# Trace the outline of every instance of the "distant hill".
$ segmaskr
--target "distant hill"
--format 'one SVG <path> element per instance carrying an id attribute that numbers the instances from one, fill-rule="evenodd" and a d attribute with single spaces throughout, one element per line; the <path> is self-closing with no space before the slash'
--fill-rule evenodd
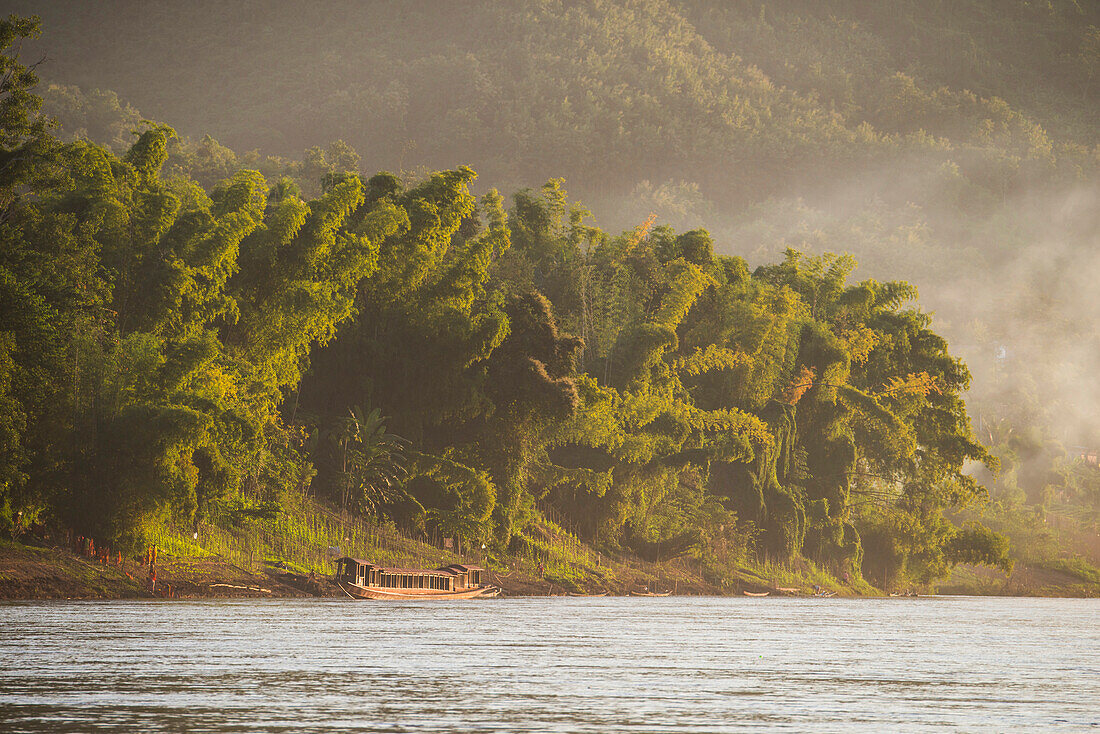
<path id="1" fill-rule="evenodd" d="M 1098 122 L 1097 40 L 1087 30 L 1100 24 L 1100 8 L 1071 2 L 875 2 L 679 3 L 657 0 L 638 2 L 417 3 L 359 2 L 106 2 L 91 4 L 38 0 L 10 3 L 13 9 L 43 16 L 47 80 L 115 91 L 128 104 L 191 135 L 209 134 L 233 149 L 290 155 L 341 137 L 362 153 L 366 168 L 408 169 L 469 164 L 492 180 L 533 186 L 550 176 L 564 176 L 579 194 L 599 200 L 635 190 L 641 181 L 696 183 L 707 201 L 742 205 L 769 195 L 814 192 L 822 178 L 915 152 L 956 160 L 968 178 L 991 190 L 1010 186 L 1021 165 L 1068 175 L 1095 162 Z"/>

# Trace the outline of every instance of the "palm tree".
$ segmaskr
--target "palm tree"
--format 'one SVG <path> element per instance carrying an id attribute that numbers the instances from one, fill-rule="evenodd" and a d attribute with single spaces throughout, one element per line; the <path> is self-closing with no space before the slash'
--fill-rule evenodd
<path id="1" fill-rule="evenodd" d="M 377 513 L 380 507 L 406 496 L 402 483 L 407 476 L 404 451 L 408 441 L 386 431 L 386 420 L 379 409 L 372 409 L 366 416 L 357 406 L 349 409 L 349 416 L 338 420 L 330 435 L 339 451 L 340 469 L 341 508 L 346 511 L 351 502 L 362 512 Z"/>

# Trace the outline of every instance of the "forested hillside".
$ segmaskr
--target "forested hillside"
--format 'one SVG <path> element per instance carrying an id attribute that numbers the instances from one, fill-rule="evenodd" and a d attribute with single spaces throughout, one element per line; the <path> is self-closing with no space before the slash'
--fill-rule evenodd
<path id="1" fill-rule="evenodd" d="M 483 175 L 515 186 L 564 174 L 585 197 L 628 192 L 641 180 L 695 182 L 712 202 L 819 189 L 811 174 L 827 170 L 833 175 L 907 153 L 939 161 L 953 157 L 967 179 L 994 192 L 1023 183 L 1095 162 L 1099 9 L 1067 0 L 1041 4 L 984 0 L 950 3 L 779 2 L 679 3 L 639 2 L 409 4 L 329 2 L 320 13 L 296 3 L 32 3 L 45 20 L 50 79 L 88 89 L 109 88 L 147 115 L 172 122 L 191 135 L 210 134 L 231 148 L 292 156 L 339 138 L 349 142 L 372 168 L 475 166 Z M 1028 165 L 1027 180 L 1011 174 Z"/>
<path id="2" fill-rule="evenodd" d="M 33 89 L 62 127 L 9 137 L 9 152 L 34 139 L 42 150 L 30 179 L 12 179 L 7 257 L 13 300 L 43 304 L 12 327 L 10 446 L 9 506 L 43 507 L 96 533 L 124 535 L 167 506 L 195 521 L 216 512 L 278 512 L 281 493 L 309 490 L 347 508 L 507 547 L 545 507 L 565 514 L 592 543 L 656 558 L 692 552 L 719 568 L 739 557 L 808 558 L 882 582 L 936 579 L 958 560 L 1008 565 L 1004 540 L 970 521 L 979 520 L 1011 536 L 1019 557 L 1062 553 L 1043 520 L 1052 516 L 1085 538 L 1100 525 L 1100 476 L 1080 455 L 1100 445 L 1094 383 L 1098 206 L 1100 9 L 1071 2 L 862 3 L 830 2 L 419 4 L 329 2 L 320 12 L 293 4 L 11 4 L 44 17 L 44 36 L 22 50 L 46 82 Z M 135 434 L 164 436 L 152 450 L 102 444 Z M 19 347 L 34 332 L 46 351 Z"/>

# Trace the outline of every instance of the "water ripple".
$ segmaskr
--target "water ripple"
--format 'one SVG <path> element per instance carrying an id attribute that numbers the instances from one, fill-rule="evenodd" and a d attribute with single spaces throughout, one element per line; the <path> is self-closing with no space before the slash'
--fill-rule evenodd
<path id="1" fill-rule="evenodd" d="M 721 732 L 755 730 L 806 732 L 981 730 L 1077 731 L 1100 728 L 1100 602 L 1091 600 L 976 599 L 842 600 L 675 598 L 535 599 L 456 602 L 451 604 L 350 602 L 327 600 L 229 600 L 190 602 L 45 602 L 0 604 L 0 731 L 297 732 L 521 732 Z"/>

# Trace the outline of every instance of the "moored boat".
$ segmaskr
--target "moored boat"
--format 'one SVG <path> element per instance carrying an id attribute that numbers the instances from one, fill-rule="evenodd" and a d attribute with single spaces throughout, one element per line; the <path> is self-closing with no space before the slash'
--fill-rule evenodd
<path id="1" fill-rule="evenodd" d="M 671 592 L 670 591 L 660 592 L 647 592 L 631 591 L 630 594 L 632 596 L 643 597 L 665 597 L 670 596 Z"/>
<path id="2" fill-rule="evenodd" d="M 351 597 L 361 599 L 393 600 L 426 599 L 464 599 L 480 597 L 493 597 L 500 594 L 501 588 L 483 582 L 485 570 L 477 566 L 454 564 L 436 569 L 413 569 L 382 567 L 361 559 L 344 557 L 337 560 L 336 583 Z"/>
<path id="3" fill-rule="evenodd" d="M 764 591 L 766 592 L 751 592 L 743 589 L 743 595 L 751 597 L 764 597 L 768 596 L 770 592 Z"/>

